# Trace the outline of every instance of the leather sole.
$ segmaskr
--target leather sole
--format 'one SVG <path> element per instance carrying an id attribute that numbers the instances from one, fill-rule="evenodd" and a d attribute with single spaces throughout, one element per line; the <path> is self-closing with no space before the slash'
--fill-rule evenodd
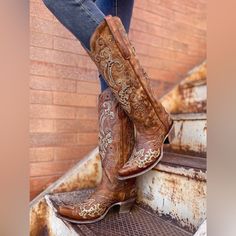
<path id="1" fill-rule="evenodd" d="M 158 159 L 150 166 L 142 171 L 141 171 L 138 173 L 132 175 L 126 176 L 118 176 L 116 177 L 120 180 L 125 180 L 137 177 L 142 175 L 154 168 L 161 160 L 163 157 L 163 147 L 166 140 L 167 140 L 170 133 L 174 126 L 174 123 L 173 123 L 169 131 L 165 137 L 165 138 L 161 147 L 161 153 Z M 169 142 L 169 141 L 170 140 L 166 141 Z"/>

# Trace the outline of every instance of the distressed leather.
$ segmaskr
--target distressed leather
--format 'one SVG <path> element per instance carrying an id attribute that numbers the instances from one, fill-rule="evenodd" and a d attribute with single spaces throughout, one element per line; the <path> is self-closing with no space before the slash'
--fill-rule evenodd
<path id="1" fill-rule="evenodd" d="M 117 179 L 118 171 L 127 161 L 131 154 L 134 144 L 134 131 L 133 124 L 116 99 L 109 88 L 100 95 L 99 100 L 99 152 L 102 162 L 103 173 L 101 182 L 94 193 L 85 201 L 73 206 L 60 206 L 58 212 L 63 216 L 72 219 L 80 221 L 94 220 L 103 215 L 112 204 L 125 201 L 131 198 L 135 198 L 136 196 L 135 179 L 133 179 L 122 181 Z"/>
<path id="2" fill-rule="evenodd" d="M 126 177 L 143 172 L 149 167 L 158 162 L 162 155 L 162 151 L 163 143 L 172 125 L 172 121 L 169 115 L 165 110 L 161 103 L 154 99 L 152 92 L 147 83 L 148 79 L 147 74 L 145 73 L 138 60 L 134 49 L 129 40 L 121 21 L 118 17 L 107 16 L 103 22 L 98 26 L 91 38 L 90 46 L 91 50 L 89 54 L 92 59 L 95 63 L 115 96 L 123 108 L 135 125 L 136 133 L 136 139 L 134 148 L 129 160 L 119 171 L 120 176 Z"/>

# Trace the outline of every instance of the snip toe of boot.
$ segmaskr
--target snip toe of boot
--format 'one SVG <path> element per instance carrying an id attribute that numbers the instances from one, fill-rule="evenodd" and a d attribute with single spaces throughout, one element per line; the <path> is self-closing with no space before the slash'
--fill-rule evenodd
<path id="1" fill-rule="evenodd" d="M 73 209 L 70 207 L 59 206 L 58 211 L 59 214 L 66 217 L 70 218 L 74 218 Z"/>
<path id="2" fill-rule="evenodd" d="M 118 176 L 119 174 L 118 178 L 121 177 L 121 178 L 123 177 L 127 177 L 131 175 L 133 175 L 139 172 L 139 169 L 135 167 L 137 166 L 132 165 L 134 166 L 132 166 L 124 165 L 118 172 Z"/>

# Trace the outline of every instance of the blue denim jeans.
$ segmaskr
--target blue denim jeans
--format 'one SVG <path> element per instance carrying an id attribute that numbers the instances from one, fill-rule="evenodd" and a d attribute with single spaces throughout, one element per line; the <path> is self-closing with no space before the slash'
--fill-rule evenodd
<path id="1" fill-rule="evenodd" d="M 82 45 L 86 50 L 90 50 L 90 38 L 97 27 L 106 15 L 119 16 L 127 32 L 129 31 L 130 23 L 132 15 L 134 0 L 94 0 L 96 1 L 88 0 L 42 0 L 47 7 L 64 26 L 80 41 Z M 101 90 L 104 91 L 108 86 L 100 74 Z"/>

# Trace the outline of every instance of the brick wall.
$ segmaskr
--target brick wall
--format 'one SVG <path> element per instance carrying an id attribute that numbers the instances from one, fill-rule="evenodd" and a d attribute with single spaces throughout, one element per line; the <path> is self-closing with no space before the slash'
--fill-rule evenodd
<path id="1" fill-rule="evenodd" d="M 97 145 L 97 96 L 99 92 L 98 74 L 96 68 L 85 53 L 76 38 L 64 28 L 47 9 L 40 0 L 30 0 L 30 123 L 30 175 L 31 199 L 64 173 L 87 153 Z M 206 0 L 136 0 L 131 26 L 130 37 L 140 58 L 141 62 L 151 78 L 151 84 L 156 97 L 160 97 L 183 77 L 186 72 L 206 57 Z"/>

